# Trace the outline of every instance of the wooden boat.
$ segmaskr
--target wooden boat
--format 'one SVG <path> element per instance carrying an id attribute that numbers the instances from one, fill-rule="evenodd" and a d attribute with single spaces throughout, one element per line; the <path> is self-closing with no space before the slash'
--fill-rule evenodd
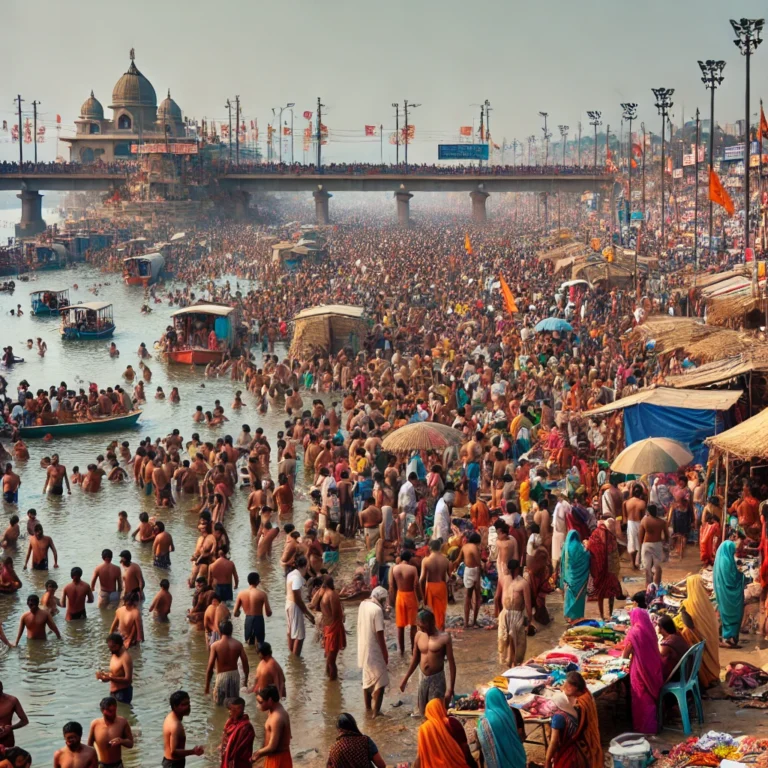
<path id="1" fill-rule="evenodd" d="M 34 249 L 34 254 L 32 259 L 31 268 L 37 271 L 44 271 L 64 269 L 68 266 L 68 252 L 66 247 L 60 243 L 53 243 L 49 245 L 36 245 Z"/>
<path id="2" fill-rule="evenodd" d="M 179 341 L 174 347 L 165 351 L 170 362 L 195 365 L 204 365 L 221 362 L 226 353 L 231 353 L 235 340 L 239 317 L 238 309 L 226 305 L 209 303 L 199 303 L 176 311 L 171 314 Z"/>
<path id="3" fill-rule="evenodd" d="M 64 339 L 74 340 L 78 339 L 87 340 L 108 338 L 113 335 L 115 328 L 113 317 L 113 304 L 104 302 L 91 302 L 72 305 L 61 310 L 62 318 L 61 334 Z"/>
<path id="4" fill-rule="evenodd" d="M 75 421 L 24 427 L 20 427 L 19 431 L 22 438 L 42 438 L 49 434 L 55 437 L 66 437 L 129 429 L 135 427 L 141 414 L 141 410 L 136 410 L 129 413 L 106 417 L 89 421 Z"/>
<path id="5" fill-rule="evenodd" d="M 160 277 L 165 263 L 165 257 L 160 253 L 154 252 L 125 258 L 123 275 L 126 285 L 140 285 L 145 287 L 156 283 Z"/>
<path id="6" fill-rule="evenodd" d="M 58 315 L 60 311 L 70 304 L 68 289 L 62 290 L 39 290 L 30 293 L 31 299 L 31 314 L 37 316 L 47 316 Z"/>

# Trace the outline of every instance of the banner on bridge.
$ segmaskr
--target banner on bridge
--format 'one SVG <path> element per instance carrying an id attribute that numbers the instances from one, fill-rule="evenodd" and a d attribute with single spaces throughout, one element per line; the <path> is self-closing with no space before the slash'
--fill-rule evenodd
<path id="1" fill-rule="evenodd" d="M 141 145 L 132 144 L 131 149 L 132 154 L 166 154 L 189 155 L 198 153 L 198 148 L 196 143 L 146 143 Z"/>
<path id="2" fill-rule="evenodd" d="M 438 160 L 489 160 L 489 146 L 486 144 L 438 144 Z"/>

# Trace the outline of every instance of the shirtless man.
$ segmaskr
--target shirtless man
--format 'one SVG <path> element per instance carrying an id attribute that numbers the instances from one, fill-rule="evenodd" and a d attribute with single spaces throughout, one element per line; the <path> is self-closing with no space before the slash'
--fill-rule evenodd
<path id="1" fill-rule="evenodd" d="M 523 578 L 519 561 L 512 559 L 507 563 L 507 573 L 499 578 L 494 601 L 495 605 L 495 614 L 498 618 L 498 642 L 499 662 L 510 667 L 522 664 L 525 659 L 527 643 L 527 627 L 532 623 L 532 602 L 529 582 Z"/>
<path id="2" fill-rule="evenodd" d="M 233 598 L 233 588 L 238 589 L 239 579 L 234 562 L 228 558 L 229 548 L 226 544 L 222 544 L 218 550 L 218 557 L 209 567 L 209 582 L 214 588 L 216 594 L 222 602 L 231 602 Z"/>
<path id="3" fill-rule="evenodd" d="M 9 694 L 4 693 L 2 681 L 0 681 L 0 744 L 6 748 L 12 748 L 15 744 L 14 731 L 29 725 L 29 720 L 18 698 Z M 18 717 L 18 722 L 14 724 L 12 722 L 14 714 Z"/>
<path id="4" fill-rule="evenodd" d="M 155 537 L 154 524 L 149 520 L 149 516 L 147 512 L 141 512 L 139 515 L 139 523 L 136 529 L 132 532 L 131 537 L 134 541 L 138 541 L 140 543 L 147 543 L 152 541 Z"/>
<path id="5" fill-rule="evenodd" d="M 34 527 L 34 534 L 30 539 L 24 565 L 22 570 L 27 570 L 30 557 L 32 557 L 32 570 L 48 570 L 48 550 L 52 551 L 54 559 L 54 568 L 58 568 L 58 555 L 52 538 L 43 534 L 43 528 L 40 523 L 36 523 Z"/>
<path id="6" fill-rule="evenodd" d="M 286 534 L 286 539 L 282 555 L 280 561 L 286 575 L 294 569 L 294 563 L 297 557 L 303 553 L 303 549 L 299 541 L 300 533 L 294 529 L 293 524 L 286 524 L 283 529 Z"/>
<path id="7" fill-rule="evenodd" d="M 154 469 L 152 473 L 152 481 L 154 486 L 156 497 L 156 503 L 158 507 L 174 507 L 174 502 L 172 492 L 172 486 L 170 476 L 163 467 L 156 460 Z"/>
<path id="8" fill-rule="evenodd" d="M 164 522 L 158 520 L 154 524 L 153 532 L 155 537 L 153 544 L 153 565 L 158 568 L 163 569 L 168 569 L 171 565 L 170 554 L 175 548 L 171 534 L 166 531 Z"/>
<path id="9" fill-rule="evenodd" d="M 661 584 L 663 555 L 663 541 L 669 541 L 668 527 L 665 520 L 657 518 L 657 507 L 651 503 L 647 507 L 647 513 L 641 520 L 638 539 L 640 545 L 641 563 L 645 565 L 646 585 L 653 581 L 657 586 Z"/>
<path id="10" fill-rule="evenodd" d="M 279 534 L 280 530 L 279 527 L 275 526 L 270 522 L 268 522 L 263 525 L 257 547 L 257 557 L 260 558 L 271 556 L 272 550 L 272 544 Z"/>
<path id="11" fill-rule="evenodd" d="M 59 455 L 54 453 L 51 457 L 51 463 L 47 469 L 46 474 L 46 478 L 42 492 L 44 495 L 47 491 L 54 495 L 63 495 L 63 485 L 66 483 L 67 493 L 71 495 L 71 489 L 69 479 L 66 468 L 59 463 Z"/>
<path id="12" fill-rule="evenodd" d="M 133 696 L 133 661 L 131 655 L 125 647 L 123 637 L 118 632 L 107 635 L 106 643 L 111 653 L 109 671 L 98 671 L 94 674 L 99 681 L 110 684 L 110 696 L 123 704 L 130 704 Z"/>
<path id="13" fill-rule="evenodd" d="M 430 554 L 422 561 L 420 583 L 425 602 L 434 614 L 436 627 L 442 632 L 445 628 L 445 619 L 448 598 L 447 587 L 447 580 L 450 563 L 446 556 L 441 553 L 442 542 L 440 538 L 430 541 Z"/>
<path id="14" fill-rule="evenodd" d="M 631 497 L 624 505 L 627 521 L 627 549 L 634 570 L 638 570 L 640 566 L 638 559 L 638 555 L 640 547 L 639 531 L 642 519 L 644 517 L 647 505 L 642 487 L 638 484 L 633 487 Z"/>
<path id="15" fill-rule="evenodd" d="M 63 588 L 62 593 L 61 607 L 66 609 L 65 621 L 69 621 L 85 619 L 86 615 L 85 604 L 95 602 L 91 586 L 82 580 L 82 569 L 78 567 L 71 568 L 71 577 L 72 581 Z"/>
<path id="16" fill-rule="evenodd" d="M 164 755 L 162 762 L 162 768 L 184 768 L 186 756 L 203 756 L 205 747 L 198 745 L 189 750 L 185 749 L 186 743 L 186 734 L 182 722 L 184 717 L 190 715 L 191 705 L 189 694 L 181 689 L 171 694 L 169 701 L 172 710 L 166 717 L 163 724 Z"/>
<path id="17" fill-rule="evenodd" d="M 423 601 L 418 569 L 411 563 L 412 553 L 408 550 L 403 550 L 400 555 L 400 563 L 394 566 L 390 572 L 389 589 L 389 596 L 390 604 L 395 606 L 398 646 L 402 657 L 404 655 L 405 645 L 405 628 L 410 626 L 410 647 L 413 652 L 417 628 L 418 605 Z"/>
<path id="18" fill-rule="evenodd" d="M 507 564 L 511 559 L 518 560 L 519 558 L 517 540 L 509 535 L 509 526 L 504 520 L 498 519 L 494 525 L 497 532 L 496 550 L 497 552 L 497 572 L 500 577 L 507 574 Z"/>
<path id="19" fill-rule="evenodd" d="M 323 642 L 323 647 L 326 660 L 326 673 L 330 680 L 335 680 L 339 677 L 336 662 L 339 652 L 346 648 L 346 631 L 344 627 L 344 610 L 339 595 L 335 590 L 333 579 L 331 575 L 326 574 L 323 578 L 323 585 L 315 594 L 310 604 L 310 610 L 319 610 L 322 616 Z"/>
<path id="20" fill-rule="evenodd" d="M 19 516 L 13 514 L 10 519 L 8 527 L 6 529 L 0 542 L 0 547 L 7 549 L 16 547 L 20 534 Z"/>
<path id="21" fill-rule="evenodd" d="M 364 530 L 366 551 L 374 548 L 380 534 L 380 526 L 383 519 L 382 510 L 375 506 L 373 496 L 365 500 L 365 505 L 363 509 L 359 514 L 359 521 Z"/>
<path id="22" fill-rule="evenodd" d="M 259 649 L 265 641 L 265 622 L 264 615 L 271 618 L 272 612 L 267 593 L 259 587 L 260 577 L 257 572 L 250 572 L 247 578 L 249 589 L 240 592 L 237 596 L 234 608 L 234 616 L 239 617 L 241 609 L 245 612 L 244 640 L 247 645 L 252 645 L 256 644 Z"/>
<path id="23" fill-rule="evenodd" d="M 543 546 L 549 550 L 551 545 L 552 536 L 551 517 L 546 500 L 542 499 L 538 505 L 538 509 L 534 514 L 534 521 L 539 527 Z"/>
<path id="24" fill-rule="evenodd" d="M 96 567 L 93 573 L 90 586 L 92 590 L 95 589 L 97 581 L 99 582 L 99 593 L 98 608 L 106 608 L 109 604 L 118 602 L 122 591 L 122 576 L 120 568 L 112 563 L 113 553 L 109 548 L 102 551 L 102 564 Z"/>
<path id="25" fill-rule="evenodd" d="M 232 637 L 232 622 L 227 620 L 219 624 L 220 639 L 211 644 L 208 663 L 206 672 L 205 695 L 209 695 L 214 668 L 216 672 L 216 679 L 213 691 L 213 702 L 222 707 L 227 699 L 238 696 L 241 684 L 238 662 L 242 665 L 244 677 L 244 686 L 248 687 L 249 663 L 243 644 Z"/>
<path id="26" fill-rule="evenodd" d="M 103 699 L 100 703 L 102 718 L 93 720 L 91 724 L 88 739 L 88 746 L 95 747 L 98 757 L 99 764 L 105 768 L 122 768 L 122 748 L 133 749 L 134 741 L 130 726 L 126 718 L 117 715 L 117 702 L 114 697 L 110 696 Z"/>
<path id="27" fill-rule="evenodd" d="M 269 713 L 265 723 L 264 746 L 255 752 L 252 757 L 252 762 L 257 763 L 262 757 L 275 756 L 272 762 L 275 766 L 290 765 L 290 754 L 291 728 L 289 715 L 280 703 L 280 693 L 274 685 L 258 690 L 256 698 L 257 703 L 261 711 Z M 283 761 L 281 755 L 288 755 L 289 761 Z"/>
<path id="28" fill-rule="evenodd" d="M 138 606 L 139 601 L 138 592 L 126 592 L 123 599 L 123 605 L 117 609 L 110 630 L 110 634 L 117 632 L 121 635 L 126 649 L 144 641 L 143 623 L 141 613 Z"/>
<path id="29" fill-rule="evenodd" d="M 160 590 L 155 596 L 150 606 L 149 610 L 150 614 L 154 614 L 157 620 L 163 622 L 167 622 L 171 609 L 173 598 L 170 592 L 170 582 L 166 579 L 162 579 L 159 584 Z"/>
<path id="30" fill-rule="evenodd" d="M 120 562 L 123 567 L 122 577 L 124 589 L 124 597 L 130 593 L 136 593 L 139 600 L 143 599 L 144 595 L 143 591 L 145 586 L 145 581 L 140 567 L 137 563 L 132 563 L 132 557 L 131 552 L 127 550 L 120 551 Z"/>
<path id="31" fill-rule="evenodd" d="M 19 476 L 13 472 L 13 468 L 11 463 L 6 464 L 5 472 L 2 476 L 2 482 L 3 500 L 7 503 L 14 504 L 18 503 L 18 490 L 21 484 L 21 480 Z"/>
<path id="32" fill-rule="evenodd" d="M 279 691 L 281 698 L 286 698 L 285 676 L 282 669 L 277 661 L 273 658 L 271 646 L 268 642 L 263 642 L 259 649 L 261 660 L 257 666 L 255 673 L 255 678 L 254 691 L 258 691 L 268 686 L 275 686 Z"/>
<path id="33" fill-rule="evenodd" d="M 481 541 L 480 533 L 473 532 L 461 549 L 455 564 L 456 569 L 460 563 L 464 562 L 463 584 L 465 588 L 464 607 L 464 627 L 468 628 L 473 626 L 477 627 L 477 620 L 482 599 L 481 585 L 482 571 L 482 562 L 479 548 Z M 469 617 L 474 597 L 473 625 L 469 623 Z"/>
<path id="34" fill-rule="evenodd" d="M 79 722 L 71 721 L 64 725 L 63 732 L 65 746 L 54 753 L 53 764 L 55 768 L 97 768 L 99 764 L 96 750 L 91 747 L 81 743 L 83 732 L 82 726 Z"/>
<path id="35" fill-rule="evenodd" d="M 400 685 L 401 692 L 405 691 L 408 681 L 419 666 L 418 710 L 422 717 L 429 701 L 433 699 L 443 699 L 447 707 L 453 696 L 456 674 L 456 667 L 450 634 L 437 630 L 435 623 L 435 617 L 431 611 L 423 609 L 418 614 L 418 631 L 416 635 L 411 663 Z M 450 684 L 446 685 L 444 665 L 446 658 L 449 666 Z"/>

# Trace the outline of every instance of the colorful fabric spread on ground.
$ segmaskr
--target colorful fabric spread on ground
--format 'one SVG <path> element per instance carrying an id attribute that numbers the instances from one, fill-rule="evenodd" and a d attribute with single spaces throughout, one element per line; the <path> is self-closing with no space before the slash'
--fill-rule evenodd
<path id="1" fill-rule="evenodd" d="M 619 554 L 616 537 L 601 521 L 590 536 L 588 544 L 590 556 L 590 574 L 592 578 L 592 595 L 599 600 L 620 597 L 623 593 L 618 577 L 620 570 Z"/>
<path id="2" fill-rule="evenodd" d="M 722 760 L 729 760 L 739 763 L 744 763 L 762 768 L 768 767 L 768 739 L 758 739 L 752 736 L 734 737 L 727 733 L 710 731 L 700 737 L 693 736 L 674 747 L 668 755 L 662 757 L 654 764 L 655 768 L 685 768 L 689 766 L 719 766 Z"/>
<path id="3" fill-rule="evenodd" d="M 574 530 L 570 530 L 567 535 L 564 548 L 563 561 L 563 584 L 565 592 L 564 605 L 564 615 L 566 619 L 576 620 L 584 617 L 590 564 L 590 554 L 584 549 L 579 534 Z"/>
<path id="4" fill-rule="evenodd" d="M 480 744 L 487 768 L 525 768 L 527 760 L 525 751 L 518 737 L 516 723 L 506 699 L 500 690 L 494 688 L 490 690 L 486 696 L 484 716 L 480 719 L 477 725 L 477 736 Z"/>
<path id="5" fill-rule="evenodd" d="M 719 627 L 716 613 L 707 593 L 700 575 L 696 574 L 688 577 L 686 581 L 687 592 L 688 596 L 682 603 L 682 607 L 693 621 L 696 636 L 695 641 L 704 640 L 705 646 L 699 676 L 701 684 L 706 687 L 719 680 L 720 672 L 719 643 Z M 690 642 L 683 629 L 682 635 Z"/>
<path id="6" fill-rule="evenodd" d="M 662 661 L 659 650 L 657 636 L 646 610 L 636 607 L 630 614 L 631 627 L 626 638 L 632 645 L 632 660 L 630 666 L 630 675 L 632 694 L 632 710 L 634 730 L 640 733 L 653 734 L 658 732 L 657 705 L 658 697 L 663 684 Z"/>
<path id="7" fill-rule="evenodd" d="M 731 541 L 726 541 L 719 547 L 715 560 L 713 572 L 713 583 L 722 625 L 722 636 L 724 640 L 738 640 L 744 609 L 744 576 L 739 570 L 736 564 L 735 553 L 735 544 Z"/>

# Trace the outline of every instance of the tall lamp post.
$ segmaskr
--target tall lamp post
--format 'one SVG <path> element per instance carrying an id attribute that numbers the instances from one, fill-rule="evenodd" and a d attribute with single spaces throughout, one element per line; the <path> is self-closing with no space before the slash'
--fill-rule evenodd
<path id="1" fill-rule="evenodd" d="M 661 247 L 665 250 L 665 211 L 664 207 L 665 147 L 666 123 L 669 111 L 673 105 L 671 98 L 674 93 L 674 89 L 658 88 L 652 90 L 656 101 L 655 105 L 662 119 L 661 167 Z"/>
<path id="2" fill-rule="evenodd" d="M 408 152 L 409 134 L 408 111 L 409 107 L 413 109 L 420 107 L 422 104 L 413 103 L 409 104 L 408 100 L 404 100 L 404 118 L 405 124 L 404 128 L 405 132 L 405 174 L 408 174 Z"/>
<path id="3" fill-rule="evenodd" d="M 750 61 L 752 52 L 756 50 L 761 42 L 761 34 L 765 19 L 749 19 L 743 18 L 738 21 L 732 19 L 730 22 L 737 37 L 734 42 L 746 60 L 745 107 L 744 148 L 744 189 L 745 193 L 744 206 L 745 260 L 746 258 L 746 249 L 750 247 L 750 139 Z M 753 285 L 756 289 L 757 277 L 757 262 L 753 257 Z"/>
<path id="4" fill-rule="evenodd" d="M 291 116 L 291 124 L 290 128 L 291 138 L 291 163 L 294 164 L 294 136 L 293 132 L 294 128 L 294 113 L 293 108 L 295 107 L 295 103 L 287 103 L 285 109 L 290 110 Z"/>
<path id="5" fill-rule="evenodd" d="M 492 109 L 489 99 L 484 99 L 485 112 L 486 126 L 485 131 L 486 143 L 488 144 L 489 156 L 489 160 L 487 164 L 489 167 L 492 163 L 490 161 L 492 147 L 492 143 L 490 133 L 490 113 Z"/>
<path id="6" fill-rule="evenodd" d="M 530 166 L 532 165 L 531 160 L 532 160 L 533 146 L 535 145 L 536 139 L 535 135 L 531 135 L 527 137 L 528 147 L 528 165 Z"/>
<path id="7" fill-rule="evenodd" d="M 548 113 L 541 111 L 540 110 L 539 115 L 544 119 L 544 125 L 542 129 L 545 143 L 545 153 L 544 166 L 546 166 L 548 161 L 548 153 L 549 135 L 547 129 L 547 123 Z"/>
<path id="8" fill-rule="evenodd" d="M 567 138 L 569 129 L 569 125 L 558 125 L 558 127 L 562 141 L 562 165 L 565 166 L 566 162 L 566 150 Z M 558 230 L 561 230 L 561 223 L 560 218 L 561 214 L 560 191 L 558 191 Z"/>
<path id="9" fill-rule="evenodd" d="M 395 109 L 396 125 L 395 135 L 396 153 L 396 165 L 399 165 L 399 120 L 400 108 L 399 103 L 392 103 L 391 106 Z"/>
<path id="10" fill-rule="evenodd" d="M 632 122 L 637 118 L 637 104 L 633 103 L 621 103 L 622 111 L 622 116 L 623 120 L 627 120 L 629 124 L 628 151 L 628 163 L 627 167 L 628 175 L 628 195 L 630 218 L 631 221 L 632 199 Z M 628 221 L 627 225 L 629 231 L 630 222 Z"/>
<path id="11" fill-rule="evenodd" d="M 715 137 L 714 104 L 715 100 L 715 90 L 724 80 L 723 72 L 726 62 L 721 60 L 709 60 L 703 61 L 699 60 L 698 63 L 702 73 L 702 81 L 707 89 L 711 90 L 710 111 L 709 166 L 710 174 L 713 168 Z M 709 203 L 709 218 L 708 249 L 712 254 L 713 246 L 713 202 L 710 196 Z"/>
<path id="12" fill-rule="evenodd" d="M 594 203 L 596 208 L 597 202 L 597 130 L 598 126 L 602 125 L 601 118 L 601 111 L 588 111 L 587 114 L 590 119 L 590 123 L 594 128 L 594 149 L 593 172 L 595 176 Z"/>

